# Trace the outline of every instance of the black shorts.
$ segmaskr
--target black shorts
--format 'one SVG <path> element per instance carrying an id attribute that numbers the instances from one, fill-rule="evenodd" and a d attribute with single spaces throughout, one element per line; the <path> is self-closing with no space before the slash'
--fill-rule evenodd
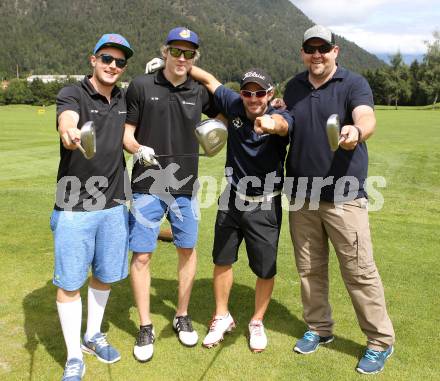
<path id="1" fill-rule="evenodd" d="M 236 209 L 235 202 L 235 197 L 230 197 L 230 201 L 227 210 L 218 210 L 215 226 L 215 233 L 213 251 L 213 262 L 217 265 L 230 265 L 238 260 L 238 249 L 244 237 L 250 267 L 257 276 L 264 279 L 269 279 L 276 275 L 276 260 L 282 217 L 281 194 L 271 199 L 271 208 L 267 210 L 262 209 L 263 203 L 250 203 L 247 205 L 258 204 L 250 211 L 241 211 Z"/>

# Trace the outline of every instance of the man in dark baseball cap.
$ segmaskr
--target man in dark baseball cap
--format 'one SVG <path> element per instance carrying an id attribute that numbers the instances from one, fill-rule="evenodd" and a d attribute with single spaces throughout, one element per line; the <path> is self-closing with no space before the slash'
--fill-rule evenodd
<path id="1" fill-rule="evenodd" d="M 249 83 L 255 83 L 262 87 L 262 89 L 267 90 L 271 90 L 273 87 L 273 82 L 270 76 L 261 69 L 257 68 L 251 68 L 243 74 L 240 84 L 240 89 L 242 89 Z"/>
<path id="2" fill-rule="evenodd" d="M 199 39 L 198 35 L 194 32 L 185 27 L 177 27 L 170 30 L 166 40 L 166 45 L 169 45 L 171 42 L 176 41 L 184 41 L 192 43 L 197 49 L 199 46 Z"/>
<path id="3" fill-rule="evenodd" d="M 233 265 L 238 259 L 239 247 L 244 239 L 250 267 L 256 278 L 254 310 L 249 313 L 249 349 L 254 352 L 260 352 L 266 349 L 268 340 L 264 327 L 263 320 L 271 298 L 276 272 L 276 261 L 282 214 L 281 205 L 281 196 L 286 148 L 289 143 L 289 132 L 294 124 L 289 112 L 275 110 L 269 103 L 274 94 L 273 81 L 267 73 L 259 68 L 252 68 L 245 71 L 241 78 L 239 94 L 223 85 L 211 74 L 197 67 L 193 67 L 190 75 L 205 86 L 213 95 L 219 110 L 228 120 L 228 144 L 225 168 L 228 184 L 219 200 L 219 208 L 216 219 L 213 249 L 215 302 L 214 315 L 207 334 L 203 341 L 203 346 L 210 348 L 215 346 L 223 340 L 224 335 L 235 327 L 235 322 L 229 310 L 229 297 L 233 282 Z M 273 183 L 269 178 L 273 175 L 277 180 Z"/>

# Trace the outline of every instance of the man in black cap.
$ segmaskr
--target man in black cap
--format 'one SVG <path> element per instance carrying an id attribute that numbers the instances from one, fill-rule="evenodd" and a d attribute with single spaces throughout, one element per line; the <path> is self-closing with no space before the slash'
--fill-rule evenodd
<path id="1" fill-rule="evenodd" d="M 196 33 L 184 27 L 176 27 L 169 32 L 161 51 L 164 62 L 164 68 L 154 73 L 138 76 L 130 83 L 127 93 L 127 118 L 125 128 L 124 145 L 127 151 L 135 154 L 136 159 L 132 174 L 133 201 L 129 218 L 130 237 L 129 244 L 133 254 L 131 265 L 131 281 L 140 321 L 140 328 L 133 351 L 135 358 L 142 363 L 152 359 L 155 334 L 150 314 L 150 265 L 152 254 L 156 247 L 161 219 L 165 216 L 170 221 L 178 257 L 178 297 L 176 313 L 172 323 L 181 343 L 186 346 L 195 346 L 198 340 L 198 336 L 192 325 L 188 309 L 197 264 L 196 247 L 198 231 L 197 200 L 193 195 L 198 173 L 198 157 L 172 157 L 155 159 L 155 154 L 199 153 L 199 145 L 194 132 L 195 126 L 201 119 L 202 112 L 212 117 L 218 114 L 208 90 L 187 75 L 198 56 L 199 39 Z M 148 174 L 154 174 L 161 177 L 162 181 L 155 182 L 155 177 Z M 174 173 L 168 173 L 171 168 L 178 168 Z M 167 186 L 157 187 L 158 183 Z"/>
<path id="2" fill-rule="evenodd" d="M 101 324 L 110 292 L 111 283 L 124 279 L 128 274 L 128 213 L 125 205 L 124 178 L 125 174 L 122 144 L 126 111 L 125 98 L 116 83 L 124 72 L 127 64 L 127 59 L 133 55 L 133 51 L 125 38 L 118 34 L 104 34 L 97 43 L 90 58 L 93 73 L 78 84 L 65 87 L 59 93 L 56 100 L 57 110 L 57 127 L 60 137 L 60 161 L 57 179 L 57 199 L 51 218 L 51 227 L 54 238 L 55 266 L 53 282 L 57 287 L 57 308 L 67 349 L 67 360 L 63 377 L 64 381 L 79 381 L 86 371 L 81 350 L 94 355 L 102 362 L 113 363 L 120 359 L 120 353 L 107 342 L 106 335 L 101 332 Z M 91 158 L 85 158 L 78 148 L 81 143 L 81 128 L 87 121 L 93 121 L 96 129 L 96 154 Z M 93 270 L 88 289 L 88 310 L 87 327 L 82 344 L 80 337 L 82 314 L 82 303 L 79 289 L 86 283 L 90 266 Z"/>
<path id="3" fill-rule="evenodd" d="M 250 349 L 255 352 L 262 352 L 267 347 L 267 337 L 264 330 L 263 319 L 271 297 L 276 271 L 276 257 L 282 216 L 281 196 L 286 148 L 289 142 L 288 133 L 292 126 L 292 119 L 288 112 L 274 110 L 269 103 L 274 94 L 273 82 L 267 73 L 260 69 L 253 68 L 245 72 L 242 78 L 239 94 L 225 87 L 213 76 L 197 67 L 192 67 L 190 75 L 207 87 L 214 97 L 217 106 L 228 121 L 228 132 L 227 155 L 225 169 L 228 185 L 221 197 L 215 225 L 215 234 L 213 252 L 214 272 L 213 279 L 216 304 L 215 312 L 209 328 L 209 332 L 202 342 L 205 347 L 210 348 L 222 341 L 225 333 L 229 332 L 235 327 L 235 323 L 229 311 L 228 302 L 233 280 L 232 264 L 237 261 L 240 244 L 244 238 L 250 267 L 257 277 L 255 292 L 255 309 L 249 323 Z"/>
<path id="4" fill-rule="evenodd" d="M 357 367 L 358 372 L 369 374 L 380 372 L 393 351 L 394 337 L 393 327 L 387 312 L 383 286 L 373 258 L 367 207 L 368 202 L 365 187 L 368 165 L 368 155 L 366 141 L 374 132 L 376 125 L 372 92 L 365 78 L 336 65 L 339 51 L 333 33 L 323 26 L 316 25 L 305 31 L 301 53 L 302 58 L 307 70 L 294 77 L 286 86 L 284 101 L 295 119 L 295 128 L 292 132 L 288 156 L 286 162 L 286 175 L 294 180 L 292 185 L 291 202 L 294 206 L 289 214 L 290 228 L 300 280 L 304 317 L 309 329 L 296 344 L 294 350 L 299 353 L 306 354 L 312 353 L 322 344 L 330 343 L 333 339 L 333 323 L 328 296 L 328 276 L 329 238 L 335 249 L 344 282 L 349 293 L 361 328 L 367 338 L 367 348 Z M 327 120 L 331 114 L 338 114 L 341 124 L 339 147 L 334 154 L 330 149 L 326 129 Z M 307 180 L 307 188 L 301 191 L 298 179 Z"/>

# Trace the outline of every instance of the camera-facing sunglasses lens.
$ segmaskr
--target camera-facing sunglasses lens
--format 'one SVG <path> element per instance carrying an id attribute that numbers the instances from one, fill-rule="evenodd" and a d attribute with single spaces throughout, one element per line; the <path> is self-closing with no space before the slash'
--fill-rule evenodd
<path id="1" fill-rule="evenodd" d="M 253 96 L 255 96 L 257 98 L 262 98 L 267 95 L 267 90 L 258 90 L 254 92 L 247 90 L 241 90 L 240 92 L 243 97 L 246 98 L 250 98 Z"/>
<path id="2" fill-rule="evenodd" d="M 191 59 L 195 57 L 196 53 L 196 51 L 192 50 L 185 50 L 173 47 L 171 47 L 170 46 L 169 51 L 172 57 L 178 58 L 183 54 L 185 59 Z"/>
<path id="3" fill-rule="evenodd" d="M 127 64 L 127 60 L 122 58 L 116 58 L 109 54 L 101 54 L 103 55 L 99 55 L 97 58 L 101 59 L 102 63 L 107 64 L 105 65 L 110 65 L 113 61 L 114 59 L 116 67 L 120 68 L 120 69 L 124 68 Z"/>
<path id="4" fill-rule="evenodd" d="M 303 44 L 303 49 L 306 54 L 314 54 L 317 49 L 319 53 L 322 54 L 328 53 L 332 50 L 333 46 L 329 44 L 326 44 L 318 46 L 314 46 L 305 44 L 304 46 Z"/>

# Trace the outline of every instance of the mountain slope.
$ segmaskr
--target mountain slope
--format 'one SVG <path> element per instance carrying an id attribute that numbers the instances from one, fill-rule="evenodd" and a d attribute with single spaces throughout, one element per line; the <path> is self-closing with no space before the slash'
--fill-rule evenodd
<path id="1" fill-rule="evenodd" d="M 211 71 L 224 81 L 238 80 L 241 72 L 252 66 L 260 66 L 269 71 L 275 81 L 282 81 L 302 69 L 299 52 L 303 31 L 313 24 L 302 12 L 287 0 L 194 0 L 161 1 L 157 0 L 77 0 L 73 1 L 41 0 L 15 0 L 0 3 L 0 35 L 9 37 L 0 39 L 0 77 L 15 77 L 17 64 L 21 73 L 46 74 L 70 74 L 85 73 L 89 71 L 87 58 L 96 42 L 103 33 L 115 32 L 124 35 L 130 42 L 135 51 L 135 56 L 131 59 L 126 78 L 130 78 L 143 71 L 145 62 L 159 54 L 159 48 L 171 28 L 179 25 L 186 26 L 196 31 L 201 36 L 201 66 Z M 340 63 L 349 68 L 359 71 L 380 67 L 382 63 L 376 57 L 344 39 L 338 38 L 341 49 Z"/>

